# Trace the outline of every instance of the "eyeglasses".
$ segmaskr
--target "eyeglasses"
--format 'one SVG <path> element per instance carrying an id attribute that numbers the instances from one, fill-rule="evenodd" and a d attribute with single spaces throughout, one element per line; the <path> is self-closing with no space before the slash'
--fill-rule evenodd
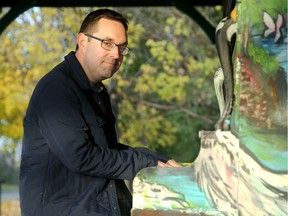
<path id="1" fill-rule="evenodd" d="M 100 41 L 101 41 L 101 47 L 106 50 L 111 51 L 117 46 L 118 46 L 119 50 L 121 55 L 125 55 L 129 53 L 130 48 L 125 45 L 118 45 L 111 41 L 102 39 L 89 34 L 83 34 L 85 35 L 92 38 L 97 40 Z"/>

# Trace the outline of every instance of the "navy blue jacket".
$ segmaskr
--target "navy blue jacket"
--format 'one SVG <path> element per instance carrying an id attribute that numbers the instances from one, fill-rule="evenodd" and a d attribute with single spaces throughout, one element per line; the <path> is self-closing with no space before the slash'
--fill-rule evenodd
<path id="1" fill-rule="evenodd" d="M 80 64 L 76 58 L 75 53 L 71 52 L 66 56 L 64 61 L 58 65 L 41 79 L 34 90 L 24 120 L 24 131 L 20 172 L 20 201 L 21 211 L 23 216 L 117 216 L 121 215 L 118 203 L 116 189 L 116 181 L 125 179 L 132 180 L 136 173 L 143 168 L 157 165 L 157 159 L 165 161 L 169 158 L 161 158 L 154 152 L 137 148 L 132 148 L 118 143 L 115 130 L 115 119 L 111 109 L 110 98 L 104 86 L 101 82 L 98 87 L 93 87 L 88 80 Z"/>

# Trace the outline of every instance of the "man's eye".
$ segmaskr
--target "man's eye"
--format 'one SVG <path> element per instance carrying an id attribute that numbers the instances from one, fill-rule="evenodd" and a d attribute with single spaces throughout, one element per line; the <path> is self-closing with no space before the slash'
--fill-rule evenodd
<path id="1" fill-rule="evenodd" d="M 126 49 L 126 46 L 119 46 L 119 48 L 122 52 L 123 51 Z"/>
<path id="2" fill-rule="evenodd" d="M 112 47 L 113 45 L 113 43 L 108 41 L 103 41 L 103 44 L 108 47 Z"/>

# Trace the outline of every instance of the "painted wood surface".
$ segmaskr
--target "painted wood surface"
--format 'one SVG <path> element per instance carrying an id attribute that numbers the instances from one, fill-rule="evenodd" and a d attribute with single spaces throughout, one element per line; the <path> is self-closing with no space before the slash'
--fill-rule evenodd
<path id="1" fill-rule="evenodd" d="M 287 125 L 287 0 L 281 0 L 269 1 L 243 0 L 236 5 L 237 13 L 237 27 L 235 48 L 231 58 L 233 65 L 233 108 L 230 117 L 230 126 L 229 131 L 222 131 L 221 126 L 215 131 L 200 131 L 199 136 L 201 147 L 199 155 L 193 163 L 181 168 L 150 168 L 142 170 L 135 178 L 133 184 L 133 207 L 131 211 L 133 216 L 148 215 L 262 215 L 288 216 L 288 209 L 287 194 L 288 190 Z"/>

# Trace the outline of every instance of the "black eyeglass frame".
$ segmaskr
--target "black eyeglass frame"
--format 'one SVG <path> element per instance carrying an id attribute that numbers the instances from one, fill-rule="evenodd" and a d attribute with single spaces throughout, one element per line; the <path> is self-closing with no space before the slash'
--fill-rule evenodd
<path id="1" fill-rule="evenodd" d="M 125 45 L 119 45 L 111 41 L 99 38 L 90 34 L 84 33 L 83 33 L 85 36 L 90 37 L 101 42 L 101 47 L 106 50 L 108 51 L 112 51 L 116 46 L 119 48 L 120 54 L 124 56 L 125 55 L 129 53 L 130 49 L 130 48 Z M 103 42 L 107 42 L 111 44 L 113 44 L 113 46 L 111 48 L 103 47 Z"/>

